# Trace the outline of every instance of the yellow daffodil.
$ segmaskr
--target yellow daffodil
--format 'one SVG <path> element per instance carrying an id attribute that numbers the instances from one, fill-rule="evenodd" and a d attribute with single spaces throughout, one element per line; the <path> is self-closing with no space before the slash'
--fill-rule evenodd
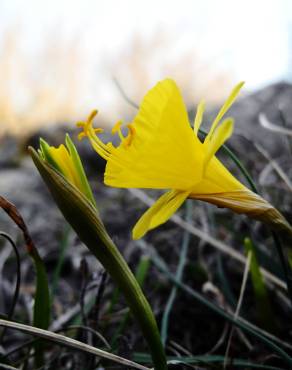
<path id="1" fill-rule="evenodd" d="M 73 143 L 69 135 L 67 133 L 66 138 L 66 146 L 62 144 L 57 148 L 49 145 L 42 139 L 40 139 L 40 148 L 39 153 L 44 160 L 45 160 L 58 171 L 73 185 L 88 198 L 92 205 L 96 206 L 92 191 L 87 179 L 86 175 L 84 171 L 82 163 L 76 148 Z"/>
<path id="2" fill-rule="evenodd" d="M 290 226 L 279 212 L 262 198 L 248 189 L 233 176 L 215 156 L 216 152 L 231 135 L 233 130 L 233 120 L 229 118 L 222 120 L 225 114 L 233 103 L 243 85 L 242 81 L 235 87 L 215 118 L 208 134 L 202 143 L 198 137 L 198 131 L 202 122 L 205 105 L 203 100 L 198 106 L 193 129 L 189 123 L 187 111 L 178 87 L 172 79 L 166 79 L 160 82 L 147 93 L 134 120 L 126 126 L 128 132 L 125 137 L 122 131 L 122 123 L 118 122 L 112 129 L 112 134 L 118 133 L 122 143 L 116 147 L 110 142 L 106 144 L 101 141 L 98 135 L 103 130 L 93 128 L 92 123 L 97 111 L 92 112 L 86 122 L 78 122 L 78 126 L 83 128 L 83 132 L 79 133 L 79 138 L 88 137 L 95 151 L 107 161 L 104 179 L 105 184 L 113 187 L 134 188 L 170 189 L 157 200 L 155 204 L 146 211 L 133 229 L 133 239 L 139 239 L 148 231 L 167 221 L 187 198 L 197 199 L 209 202 L 221 207 L 227 207 L 238 213 L 244 213 L 251 217 L 291 231 Z"/>

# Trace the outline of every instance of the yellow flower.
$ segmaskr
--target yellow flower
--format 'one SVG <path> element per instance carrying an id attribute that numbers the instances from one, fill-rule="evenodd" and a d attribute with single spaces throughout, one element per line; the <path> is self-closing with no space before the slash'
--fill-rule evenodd
<path id="1" fill-rule="evenodd" d="M 221 207 L 227 207 L 238 213 L 244 213 L 253 218 L 284 228 L 291 230 L 289 225 L 278 211 L 262 198 L 248 189 L 233 176 L 215 156 L 216 152 L 231 135 L 233 130 L 233 120 L 229 118 L 221 120 L 235 100 L 243 84 L 242 82 L 235 87 L 215 118 L 208 134 L 203 143 L 199 140 L 198 133 L 203 117 L 205 106 L 203 100 L 198 106 L 193 129 L 189 123 L 187 111 L 178 87 L 172 79 L 166 79 L 160 82 L 147 93 L 142 102 L 138 113 L 132 122 L 126 126 L 128 132 L 125 137 L 122 131 L 122 123 L 118 122 L 112 130 L 112 134 L 118 133 L 122 143 L 116 147 L 110 142 L 106 144 L 101 141 L 97 134 L 102 133 L 101 129 L 94 129 L 92 123 L 97 111 L 92 112 L 86 122 L 78 122 L 78 126 L 83 128 L 83 132 L 79 133 L 79 138 L 88 137 L 95 151 L 107 161 L 104 179 L 105 184 L 113 187 L 134 188 L 170 189 L 156 201 L 154 205 L 147 210 L 137 223 L 133 230 L 133 239 L 141 238 L 147 231 L 167 221 L 187 198 L 197 199 L 209 202 Z"/>
<path id="2" fill-rule="evenodd" d="M 96 204 L 92 192 L 91 188 L 89 184 L 80 158 L 76 148 L 73 143 L 69 135 L 67 133 L 65 141 L 66 141 L 66 146 L 62 144 L 57 148 L 50 146 L 47 142 L 40 138 L 40 146 L 39 153 L 43 159 L 49 163 L 53 167 L 58 171 L 73 185 L 78 188 L 78 190 L 86 196 L 94 207 Z"/>

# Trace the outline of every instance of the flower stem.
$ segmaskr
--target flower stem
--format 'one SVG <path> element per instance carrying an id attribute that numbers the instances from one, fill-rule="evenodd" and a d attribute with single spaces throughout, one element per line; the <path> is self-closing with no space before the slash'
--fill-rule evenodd
<path id="1" fill-rule="evenodd" d="M 133 315 L 139 324 L 145 339 L 147 341 L 151 354 L 155 370 L 167 370 L 167 364 L 165 355 L 159 332 L 153 312 L 137 281 L 123 257 L 116 246 L 108 235 L 95 207 L 76 187 L 71 185 L 63 176 L 44 161 L 39 156 L 31 147 L 30 152 L 35 164 L 48 187 L 52 195 L 65 218 L 75 231 L 81 240 L 88 248 L 103 266 L 123 293 Z"/>

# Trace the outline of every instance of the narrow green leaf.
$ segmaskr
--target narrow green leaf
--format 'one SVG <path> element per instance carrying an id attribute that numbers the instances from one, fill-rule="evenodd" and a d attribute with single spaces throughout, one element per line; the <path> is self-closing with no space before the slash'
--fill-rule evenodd
<path id="1" fill-rule="evenodd" d="M 244 238 L 244 245 L 246 253 L 252 252 L 250 268 L 251 279 L 258 313 L 258 317 L 261 323 L 266 330 L 270 331 L 274 331 L 275 327 L 274 316 L 271 307 L 271 303 L 269 298 L 267 289 L 263 278 L 260 269 L 256 255 L 255 248 L 250 238 Z"/>
<path id="2" fill-rule="evenodd" d="M 230 285 L 231 279 L 228 279 L 228 278 L 225 273 L 221 254 L 217 254 L 217 272 L 218 278 L 220 282 L 220 289 L 221 289 L 223 293 L 225 298 L 231 306 L 234 310 L 235 309 L 237 301 Z"/>
<path id="3" fill-rule="evenodd" d="M 31 254 L 32 260 L 33 258 L 36 274 L 36 289 L 34 303 L 33 322 L 33 326 L 43 329 L 48 329 L 50 322 L 50 297 L 48 281 L 46 270 L 43 261 L 39 255 L 36 249 L 33 249 Z M 35 352 L 35 365 L 37 368 L 43 365 L 44 363 L 43 346 L 43 342 L 38 341 L 34 344 Z"/>
<path id="4" fill-rule="evenodd" d="M 148 273 L 150 267 L 151 261 L 149 256 L 145 256 L 145 255 L 141 257 L 140 261 L 136 270 L 135 276 L 140 286 L 143 287 L 145 279 Z"/>
<path id="5" fill-rule="evenodd" d="M 289 368 L 292 368 L 292 359 L 288 353 L 286 352 L 273 341 L 253 327 L 247 323 L 235 318 L 229 313 L 213 303 L 207 299 L 201 294 L 187 285 L 178 280 L 169 270 L 167 265 L 164 260 L 160 257 L 153 248 L 151 251 L 151 258 L 154 264 L 168 279 L 176 285 L 182 290 L 189 295 L 209 309 L 229 322 L 233 324 L 254 337 L 254 338 L 259 340 L 272 350 L 272 353 L 278 354 L 286 363 Z M 140 241 L 136 241 L 137 245 L 143 249 L 146 246 Z"/>
<path id="6" fill-rule="evenodd" d="M 204 364 L 205 365 L 215 366 L 216 364 L 223 365 L 225 358 L 224 356 L 216 355 L 198 355 L 196 356 L 179 356 L 181 357 L 169 356 L 167 357 L 167 361 L 168 365 L 188 364 L 200 365 Z M 257 364 L 244 359 L 236 358 L 232 358 L 230 362 L 230 366 L 233 368 L 241 368 L 248 369 L 252 368 L 256 369 L 275 370 L 283 370 L 283 368 L 261 364 Z M 134 360 L 140 363 L 149 363 L 150 358 L 148 354 L 142 353 L 134 353 Z M 227 361 L 227 366 L 229 364 Z"/>
<path id="7" fill-rule="evenodd" d="M 167 300 L 162 319 L 161 330 L 161 336 L 163 345 L 165 346 L 167 340 L 168 332 L 168 326 L 170 314 L 176 298 L 178 288 L 174 285 Z M 183 240 L 180 250 L 179 260 L 176 272 L 176 278 L 180 281 L 182 280 L 183 274 L 184 269 L 187 262 L 187 256 L 189 247 L 190 239 L 190 234 L 188 231 L 184 231 Z M 188 201 L 186 203 L 186 222 L 190 222 L 191 217 L 192 213 L 192 203 Z"/>
<path id="8" fill-rule="evenodd" d="M 52 300 L 54 296 L 57 289 L 57 288 L 61 273 L 64 262 L 66 252 L 69 246 L 69 239 L 70 233 L 72 230 L 69 225 L 66 225 L 65 230 L 64 230 L 60 244 L 59 256 L 58 259 L 57 264 L 54 271 L 52 281 L 51 290 Z"/>

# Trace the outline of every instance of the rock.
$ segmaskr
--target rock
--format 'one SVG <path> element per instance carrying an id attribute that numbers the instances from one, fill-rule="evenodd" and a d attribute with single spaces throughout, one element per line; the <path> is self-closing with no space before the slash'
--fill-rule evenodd
<path id="1" fill-rule="evenodd" d="M 17 166 L 19 162 L 20 158 L 19 144 L 17 139 L 15 137 L 11 136 L 5 136 L 1 138 L 0 139 L 0 169 L 13 166 Z"/>
<path id="2" fill-rule="evenodd" d="M 22 163 L 20 168 L 9 168 L 1 169 L 0 184 L 0 194 L 17 207 L 23 218 L 35 242 L 40 248 L 48 249 L 56 247 L 56 235 L 60 233 L 64 229 L 65 222 L 61 214 L 57 208 L 40 176 L 34 166 L 30 158 L 26 158 Z M 0 211 L 0 230 L 4 231 L 16 237 L 20 232 L 5 212 Z"/>

